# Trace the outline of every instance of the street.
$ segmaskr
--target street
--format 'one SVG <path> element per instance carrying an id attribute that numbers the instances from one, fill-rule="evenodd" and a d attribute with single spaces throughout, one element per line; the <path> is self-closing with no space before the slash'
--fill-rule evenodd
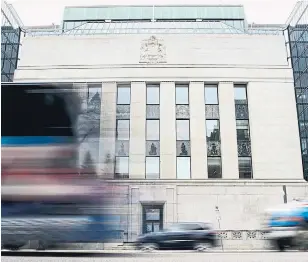
<path id="1" fill-rule="evenodd" d="M 209 253 L 181 252 L 164 252 L 142 253 L 130 251 L 105 252 L 103 253 L 90 251 L 88 252 L 76 252 L 72 253 L 56 252 L 19 252 L 15 253 L 7 252 L 2 252 L 2 262 L 74 262 L 91 262 L 101 261 L 108 262 L 147 262 L 151 261 L 160 262 L 164 261 L 173 262 L 242 262 L 282 262 L 293 261 L 302 262 L 307 261 L 307 252 L 245 252 L 237 253 L 233 252 L 217 253 L 213 252 Z"/>

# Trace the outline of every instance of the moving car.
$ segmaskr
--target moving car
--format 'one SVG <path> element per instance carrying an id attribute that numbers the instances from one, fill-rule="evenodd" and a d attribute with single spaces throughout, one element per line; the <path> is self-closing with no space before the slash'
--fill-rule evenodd
<path id="1" fill-rule="evenodd" d="M 292 248 L 294 247 L 301 248 L 307 245 L 308 221 L 308 201 L 306 200 L 292 202 L 266 210 L 266 221 L 265 221 L 267 240 L 268 238 L 272 245 L 276 247 L 281 251 L 285 250 L 287 248 Z"/>
<path id="2" fill-rule="evenodd" d="M 193 249 L 199 251 L 205 251 L 211 248 L 218 246 L 218 241 L 217 234 L 210 223 L 177 223 L 164 230 L 150 233 L 142 235 L 137 239 L 136 244 L 138 248 L 144 251 L 150 251 L 160 249 L 173 249 L 171 250 L 180 249 Z"/>

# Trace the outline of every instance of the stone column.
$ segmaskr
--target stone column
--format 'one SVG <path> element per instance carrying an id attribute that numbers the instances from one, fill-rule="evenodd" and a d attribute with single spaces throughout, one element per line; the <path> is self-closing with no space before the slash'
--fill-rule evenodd
<path id="1" fill-rule="evenodd" d="M 175 100 L 175 82 L 161 82 L 160 87 L 160 179 L 176 179 L 176 123 Z"/>
<path id="2" fill-rule="evenodd" d="M 116 108 L 117 88 L 117 84 L 114 82 L 107 82 L 103 83 L 101 103 L 101 112 L 100 135 L 100 148 L 99 153 L 100 175 L 106 178 L 114 178 L 115 162 L 115 150 L 116 128 Z"/>
<path id="3" fill-rule="evenodd" d="M 145 179 L 145 137 L 146 127 L 145 129 L 146 121 L 146 86 L 145 82 L 131 82 L 131 94 L 130 117 L 130 139 L 129 162 L 129 177 L 132 179 Z"/>
<path id="4" fill-rule="evenodd" d="M 205 116 L 205 112 L 204 89 L 204 82 L 191 82 L 189 88 L 189 94 L 190 120 L 191 158 L 191 179 L 204 179 L 208 178 L 207 165 L 207 152 L 206 139 Z"/>
<path id="5" fill-rule="evenodd" d="M 237 146 L 236 123 L 235 112 L 234 91 L 233 82 L 220 82 L 218 91 L 219 97 L 220 126 L 221 142 L 222 168 L 222 179 L 239 179 L 238 158 Z"/>

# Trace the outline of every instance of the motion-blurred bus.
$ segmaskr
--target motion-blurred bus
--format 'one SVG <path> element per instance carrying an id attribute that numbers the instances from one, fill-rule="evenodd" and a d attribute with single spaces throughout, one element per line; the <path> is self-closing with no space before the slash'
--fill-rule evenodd
<path id="1" fill-rule="evenodd" d="M 1 167 L 2 171 L 1 200 L 2 217 L 1 240 L 3 249 L 17 250 L 32 241 L 38 241 L 40 249 L 44 249 L 51 245 L 68 242 L 72 243 L 117 241 L 119 232 L 115 226 L 118 222 L 117 216 L 110 214 L 106 206 L 110 204 L 111 193 L 117 193 L 117 189 L 108 185 L 97 179 L 82 176 L 77 164 L 78 148 L 76 125 L 80 104 L 78 97 L 69 84 L 56 84 L 12 83 L 1 85 L 1 115 L 2 119 L 1 138 Z"/>

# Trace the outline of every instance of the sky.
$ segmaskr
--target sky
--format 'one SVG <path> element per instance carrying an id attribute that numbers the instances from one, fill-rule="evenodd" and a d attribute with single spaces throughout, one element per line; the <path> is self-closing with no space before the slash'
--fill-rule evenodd
<path id="1" fill-rule="evenodd" d="M 190 5 L 195 4 L 206 5 L 217 4 L 221 5 L 226 4 L 239 4 L 243 5 L 248 23 L 279 24 L 284 24 L 287 20 L 295 5 L 298 0 L 188 0 L 126 0 L 49 0 L 6 0 L 7 2 L 12 4 L 25 26 L 49 25 L 54 24 L 60 24 L 62 19 L 64 8 L 66 6 L 82 6 L 105 5 L 119 5 L 123 4 L 140 5 L 166 5 L 171 4 L 186 5 L 188 1 Z"/>

